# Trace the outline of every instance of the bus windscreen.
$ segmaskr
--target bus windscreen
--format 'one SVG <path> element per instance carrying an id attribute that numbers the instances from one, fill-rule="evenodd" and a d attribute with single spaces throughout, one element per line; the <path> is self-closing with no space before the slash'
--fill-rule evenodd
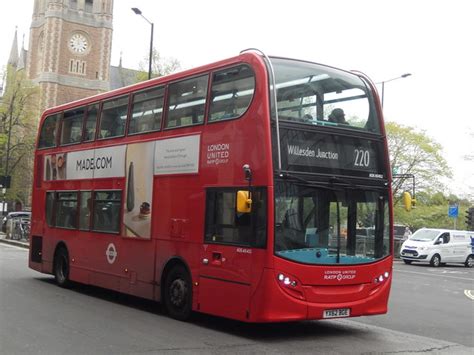
<path id="1" fill-rule="evenodd" d="M 351 187 L 319 187 L 307 185 L 300 181 L 296 182 L 280 180 L 275 183 L 275 255 L 294 261 L 309 264 L 356 264 L 369 263 L 388 256 L 390 251 L 389 234 L 388 197 L 385 191 L 364 190 Z"/>

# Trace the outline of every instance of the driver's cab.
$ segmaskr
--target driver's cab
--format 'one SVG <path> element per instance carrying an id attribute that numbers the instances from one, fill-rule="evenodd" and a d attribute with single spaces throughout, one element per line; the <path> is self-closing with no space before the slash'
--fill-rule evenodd
<path id="1" fill-rule="evenodd" d="M 444 233 L 438 237 L 435 243 L 435 245 L 442 244 L 448 244 L 450 240 L 450 233 L 448 232 L 446 232 Z"/>

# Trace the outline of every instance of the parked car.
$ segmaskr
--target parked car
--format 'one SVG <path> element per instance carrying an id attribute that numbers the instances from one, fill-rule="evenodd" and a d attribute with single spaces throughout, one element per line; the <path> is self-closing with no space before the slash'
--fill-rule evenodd
<path id="1" fill-rule="evenodd" d="M 4 217 L 2 221 L 2 231 L 7 234 L 6 235 L 7 238 L 11 238 L 13 222 L 14 219 L 19 219 L 28 220 L 28 222 L 31 218 L 31 212 L 23 211 L 18 211 L 16 212 L 11 212 L 7 214 L 8 215 Z"/>

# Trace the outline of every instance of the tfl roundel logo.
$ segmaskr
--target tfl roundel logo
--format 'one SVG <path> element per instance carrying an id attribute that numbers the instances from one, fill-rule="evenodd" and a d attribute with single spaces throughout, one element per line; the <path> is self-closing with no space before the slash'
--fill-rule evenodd
<path id="1" fill-rule="evenodd" d="M 115 245 L 112 243 L 110 243 L 107 248 L 105 253 L 106 255 L 107 260 L 109 264 L 113 264 L 115 261 L 118 254 Z"/>

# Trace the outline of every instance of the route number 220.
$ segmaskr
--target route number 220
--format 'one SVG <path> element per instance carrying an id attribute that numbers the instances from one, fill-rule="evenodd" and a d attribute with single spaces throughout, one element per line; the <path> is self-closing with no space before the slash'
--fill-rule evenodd
<path id="1" fill-rule="evenodd" d="M 358 149 L 356 149 L 355 152 L 355 160 L 354 165 L 357 167 L 369 167 L 370 161 L 370 154 L 368 150 Z"/>

